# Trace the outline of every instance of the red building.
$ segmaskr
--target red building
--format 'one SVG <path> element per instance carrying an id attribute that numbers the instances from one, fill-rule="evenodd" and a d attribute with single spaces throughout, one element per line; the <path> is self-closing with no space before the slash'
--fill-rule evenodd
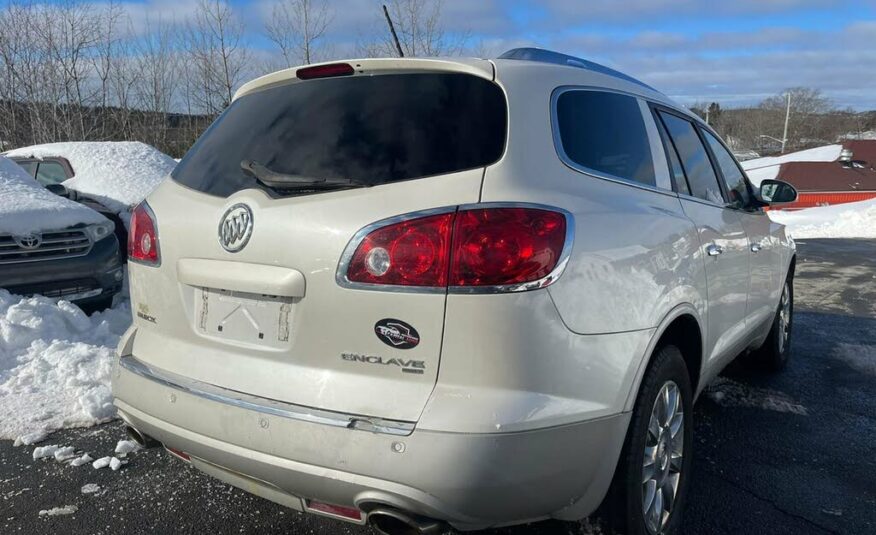
<path id="1" fill-rule="evenodd" d="M 781 164 L 776 178 L 790 183 L 796 187 L 799 193 L 798 202 L 782 207 L 786 209 L 798 209 L 860 201 L 876 198 L 876 140 L 851 140 L 843 142 L 843 155 L 835 161 L 790 161 Z M 846 151 L 851 151 L 850 160 Z"/>

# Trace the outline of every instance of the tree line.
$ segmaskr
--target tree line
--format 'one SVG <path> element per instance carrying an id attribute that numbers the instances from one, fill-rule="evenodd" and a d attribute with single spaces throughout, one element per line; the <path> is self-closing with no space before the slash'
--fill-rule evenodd
<path id="1" fill-rule="evenodd" d="M 260 31 L 277 53 L 265 53 L 251 46 L 241 15 L 225 0 L 198 0 L 195 11 L 182 21 L 140 16 L 134 18 L 126 5 L 114 0 L 99 4 L 68 0 L 46 3 L 24 0 L 10 0 L 0 11 L 0 151 L 31 144 L 71 140 L 140 140 L 176 157 L 180 156 L 231 101 L 236 89 L 246 80 L 286 67 L 329 59 L 335 52 L 324 37 L 336 14 L 329 0 L 273 0 L 271 18 Z M 442 0 L 386 0 L 404 54 L 411 56 L 455 55 L 462 51 L 461 39 L 445 32 L 441 24 Z M 352 52 L 365 57 L 397 54 L 386 29 L 380 2 L 375 4 L 375 20 L 385 26 L 366 39 L 360 39 Z"/>
<path id="2" fill-rule="evenodd" d="M 788 124 L 785 153 L 835 143 L 846 136 L 855 136 L 865 132 L 876 132 L 876 111 L 857 112 L 851 109 L 839 109 L 818 89 L 802 87 L 793 87 L 767 98 L 756 105 L 726 109 L 716 102 L 695 104 L 691 109 L 710 124 L 734 150 L 753 150 L 763 155 L 777 154 L 781 151 L 786 115 Z"/>
<path id="3" fill-rule="evenodd" d="M 229 105 L 236 89 L 246 80 L 286 67 L 353 55 L 361 57 L 396 56 L 400 47 L 405 56 L 483 55 L 483 51 L 470 45 L 467 35 L 447 32 L 442 25 L 442 0 L 387 0 L 374 3 L 373 31 L 339 51 L 325 38 L 337 15 L 330 0 L 271 0 L 269 19 L 260 30 L 264 41 L 272 45 L 272 52 L 253 47 L 241 14 L 225 0 L 198 0 L 194 11 L 181 20 L 168 20 L 146 14 L 131 14 L 132 5 L 113 0 L 102 2 L 10 0 L 0 9 L 0 151 L 24 145 L 72 140 L 140 140 L 176 157 L 181 156 L 217 115 Z M 792 88 L 792 111 L 789 129 L 789 148 L 831 142 L 841 133 L 875 128 L 873 115 L 835 110 L 817 90 Z M 781 138 L 785 98 L 781 95 L 750 108 L 722 109 L 718 103 L 695 106 L 736 148 L 769 149 L 768 137 Z M 381 4 L 385 4 L 398 38 L 397 44 L 387 27 Z"/>

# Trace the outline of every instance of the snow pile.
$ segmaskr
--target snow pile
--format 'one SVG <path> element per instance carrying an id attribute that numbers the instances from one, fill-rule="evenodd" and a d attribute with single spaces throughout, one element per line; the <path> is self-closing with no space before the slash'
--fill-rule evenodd
<path id="1" fill-rule="evenodd" d="M 769 216 L 773 221 L 786 225 L 791 236 L 796 239 L 819 238 L 876 238 L 876 198 L 871 200 L 820 207 L 814 207 L 796 211 L 778 210 L 769 210 Z"/>
<path id="2" fill-rule="evenodd" d="M 76 513 L 78 511 L 78 507 L 74 505 L 67 505 L 62 507 L 55 507 L 51 509 L 45 510 L 40 510 L 38 514 L 40 516 L 49 516 L 68 515 Z"/>
<path id="3" fill-rule="evenodd" d="M 714 402 L 723 407 L 737 407 L 756 408 L 786 413 L 790 413 L 804 416 L 808 415 L 807 409 L 782 392 L 761 388 L 753 387 L 734 381 L 725 377 L 719 376 L 706 388 L 706 393 Z"/>
<path id="4" fill-rule="evenodd" d="M 36 443 L 52 431 L 62 428 L 93 425 L 113 418 L 115 414 L 111 401 L 110 375 L 116 344 L 131 322 L 130 303 L 126 300 L 115 308 L 88 317 L 77 307 L 66 301 L 55 302 L 44 297 L 20 298 L 0 289 L 0 439 L 16 439 L 17 444 Z"/>
<path id="5" fill-rule="evenodd" d="M 870 130 L 868 131 L 852 133 L 848 133 L 840 137 L 843 139 L 852 140 L 876 140 L 876 130 Z"/>
<path id="6" fill-rule="evenodd" d="M 762 180 L 775 179 L 778 175 L 781 164 L 791 162 L 832 162 L 838 159 L 843 148 L 841 144 L 834 144 L 795 152 L 779 156 L 758 158 L 744 161 L 740 163 L 750 180 L 755 186 L 759 186 Z"/>
<path id="7" fill-rule="evenodd" d="M 55 195 L 44 189 L 15 163 L 0 155 L 0 234 L 25 235 L 36 232 L 62 229 L 79 224 L 92 224 L 107 221 L 102 215 L 82 205 Z"/>
<path id="8" fill-rule="evenodd" d="M 74 171 L 74 177 L 64 182 L 64 186 L 93 198 L 120 214 L 140 202 L 172 171 L 176 164 L 174 159 L 151 146 L 140 142 L 66 142 L 39 145 L 12 150 L 6 154 L 11 157 L 32 158 L 62 157 L 68 160 Z"/>

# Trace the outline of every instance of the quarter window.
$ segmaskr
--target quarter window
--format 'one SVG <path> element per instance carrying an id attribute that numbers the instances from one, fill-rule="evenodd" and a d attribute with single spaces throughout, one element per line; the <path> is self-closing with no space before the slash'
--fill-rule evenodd
<path id="1" fill-rule="evenodd" d="M 570 90 L 562 93 L 558 98 L 556 104 L 557 127 L 563 152 L 571 162 L 584 168 L 615 177 L 655 186 L 656 181 L 649 140 L 639 105 L 635 98 L 620 94 L 585 90 Z"/>
<path id="2" fill-rule="evenodd" d="M 713 168 L 707 152 L 692 123 L 674 115 L 660 112 L 660 115 L 677 151 L 686 175 L 691 192 L 693 196 L 718 204 L 725 204 L 717 176 Z"/>
<path id="3" fill-rule="evenodd" d="M 705 137 L 713 153 L 724 180 L 727 186 L 731 205 L 737 208 L 744 208 L 751 205 L 751 194 L 745 177 L 733 157 L 716 137 L 708 131 L 704 131 Z"/>

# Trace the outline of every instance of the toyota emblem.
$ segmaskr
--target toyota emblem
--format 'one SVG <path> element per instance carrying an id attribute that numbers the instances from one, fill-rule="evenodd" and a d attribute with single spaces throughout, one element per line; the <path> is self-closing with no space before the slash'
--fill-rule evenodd
<path id="1" fill-rule="evenodd" d="M 41 235 L 32 234 L 30 235 L 14 237 L 15 241 L 22 249 L 33 250 L 39 248 L 42 242 Z"/>
<path id="2" fill-rule="evenodd" d="M 232 206 L 225 212 L 220 221 L 218 230 L 219 242 L 226 251 L 234 253 L 243 249 L 247 244 L 251 236 L 253 228 L 253 215 L 251 210 L 246 204 L 240 203 Z"/>

